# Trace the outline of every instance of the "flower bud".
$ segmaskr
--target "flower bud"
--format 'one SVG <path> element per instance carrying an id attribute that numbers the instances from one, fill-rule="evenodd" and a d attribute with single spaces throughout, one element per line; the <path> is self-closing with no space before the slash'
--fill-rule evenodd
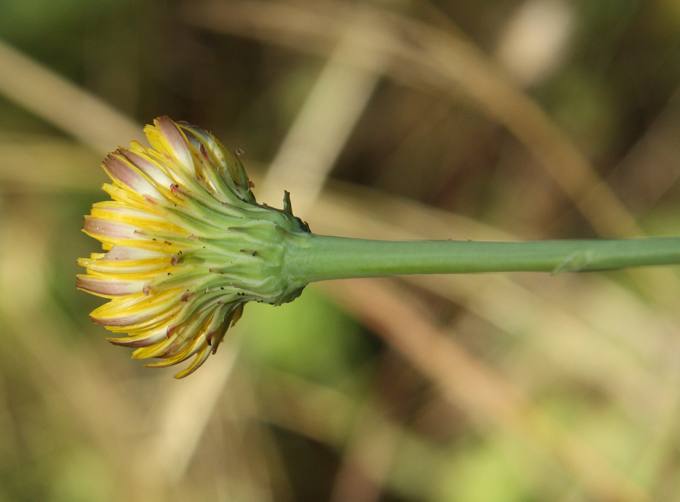
<path id="1" fill-rule="evenodd" d="M 94 204 L 90 214 L 85 217 L 84 232 L 102 243 L 103 251 L 77 261 L 87 272 L 77 276 L 77 288 L 110 300 L 91 313 L 91 319 L 118 335 L 109 339 L 112 343 L 134 348 L 134 359 L 156 359 L 146 366 L 162 368 L 194 358 L 176 377 L 181 378 L 193 372 L 215 351 L 230 326 L 240 318 L 245 303 L 252 301 L 280 304 L 299 296 L 304 284 L 293 284 L 285 275 L 285 259 L 289 238 L 310 232 L 308 226 L 291 213 L 289 195 L 285 194 L 283 211 L 258 204 L 251 190 L 251 183 L 240 160 L 221 145 L 213 135 L 197 127 L 162 116 L 144 128 L 149 147 L 135 142 L 108 155 L 102 165 L 112 181 L 102 186 L 112 199 Z"/>

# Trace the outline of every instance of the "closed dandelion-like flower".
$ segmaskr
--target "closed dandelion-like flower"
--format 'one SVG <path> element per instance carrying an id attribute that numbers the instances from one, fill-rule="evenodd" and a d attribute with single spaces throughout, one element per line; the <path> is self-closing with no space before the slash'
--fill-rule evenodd
<path id="1" fill-rule="evenodd" d="M 96 203 L 85 220 L 84 232 L 102 242 L 103 252 L 78 260 L 87 272 L 77 277 L 78 288 L 110 300 L 91 313 L 92 319 L 118 335 L 108 339 L 115 344 L 134 348 L 133 359 L 155 359 L 146 365 L 160 368 L 194 358 L 176 377 L 181 378 L 195 371 L 220 344 L 228 328 L 238 320 L 248 300 L 278 305 L 293 300 L 308 283 L 320 280 L 412 274 L 530 271 L 560 272 L 616 269 L 624 267 L 680 263 L 680 238 L 663 238 L 516 242 L 462 241 L 377 241 L 310 234 L 309 227 L 292 213 L 288 192 L 281 210 L 256 203 L 251 184 L 239 159 L 226 150 L 211 134 L 195 126 L 161 117 L 145 128 L 149 148 L 135 142 L 108 155 L 102 166 L 113 181 L 102 186 L 112 200 Z"/>
<path id="2" fill-rule="evenodd" d="M 90 214 L 85 217 L 84 232 L 102 243 L 103 251 L 77 261 L 87 272 L 77 277 L 77 288 L 110 300 L 91 313 L 92 319 L 118 335 L 109 339 L 112 343 L 134 348 L 134 359 L 157 359 L 146 366 L 165 367 L 194 358 L 176 377 L 181 378 L 195 371 L 217 348 L 228 328 L 238 320 L 247 301 L 255 301 L 279 304 L 295 298 L 304 285 L 288 280 L 283 272 L 287 235 L 306 234 L 309 230 L 306 224 L 292 215 L 288 193 L 284 198 L 284 210 L 257 204 L 248 178 L 240 160 L 223 147 L 213 135 L 195 126 L 162 117 L 144 128 L 150 147 L 135 142 L 108 155 L 102 166 L 113 182 L 102 185 L 112 200 L 94 204 Z"/>

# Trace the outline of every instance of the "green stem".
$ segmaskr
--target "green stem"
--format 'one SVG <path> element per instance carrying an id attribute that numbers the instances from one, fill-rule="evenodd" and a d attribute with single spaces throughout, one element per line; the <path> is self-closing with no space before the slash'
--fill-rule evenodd
<path id="1" fill-rule="evenodd" d="M 299 284 L 330 279 L 417 274 L 465 273 L 527 271 L 554 272 L 569 272 L 603 270 L 642 266 L 680 264 L 680 238 L 646 238 L 623 240 L 568 240 L 513 242 L 460 241 L 380 241 L 322 236 L 312 234 L 298 235 L 289 244 L 286 259 L 286 271 L 291 280 Z"/>

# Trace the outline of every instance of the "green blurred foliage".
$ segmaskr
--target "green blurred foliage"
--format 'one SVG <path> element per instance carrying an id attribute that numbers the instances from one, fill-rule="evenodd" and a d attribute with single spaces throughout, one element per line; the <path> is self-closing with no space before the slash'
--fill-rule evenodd
<path id="1" fill-rule="evenodd" d="M 370 342 L 361 331 L 355 322 L 312 288 L 308 288 L 299 299 L 280 309 L 261 304 L 251 304 L 246 307 L 241 327 L 248 335 L 244 341 L 245 353 L 254 363 L 283 371 L 324 384 L 334 386 L 355 382 L 345 382 L 349 376 L 351 380 L 360 375 L 362 368 L 374 351 Z"/>

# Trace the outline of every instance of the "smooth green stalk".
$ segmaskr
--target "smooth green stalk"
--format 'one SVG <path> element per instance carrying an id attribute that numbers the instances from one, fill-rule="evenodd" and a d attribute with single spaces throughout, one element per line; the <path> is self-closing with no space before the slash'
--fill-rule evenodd
<path id="1" fill-rule="evenodd" d="M 603 270 L 643 266 L 680 264 L 680 238 L 647 238 L 624 240 L 564 240 L 517 242 L 457 241 L 381 241 L 322 236 L 311 234 L 298 234 L 289 240 L 284 269 L 291 283 L 303 285 L 309 282 L 332 279 L 419 274 L 531 271 L 558 273 Z"/>

